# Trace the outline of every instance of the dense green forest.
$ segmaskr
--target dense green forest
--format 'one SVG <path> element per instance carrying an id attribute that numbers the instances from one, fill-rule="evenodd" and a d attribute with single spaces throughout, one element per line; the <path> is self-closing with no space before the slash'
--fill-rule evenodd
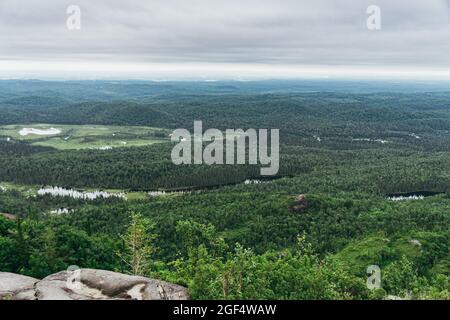
<path id="1" fill-rule="evenodd" d="M 107 150 L 62 150 L 31 145 L 26 141 L 0 137 L 0 212 L 14 215 L 15 219 L 0 215 L 0 270 L 42 277 L 72 265 L 146 275 L 185 285 L 195 299 L 382 299 L 390 295 L 411 299 L 450 299 L 450 94 L 447 84 L 317 81 L 218 82 L 214 83 L 190 82 L 149 83 L 145 82 L 76 82 L 0 81 L 0 125 L 19 124 L 29 127 L 34 123 L 147 126 L 167 129 L 192 128 L 194 120 L 202 120 L 204 128 L 278 128 L 281 136 L 280 170 L 274 179 L 262 179 L 257 165 L 174 165 L 169 157 L 173 143 L 166 142 L 140 147 L 126 147 Z M 125 192 L 181 191 L 143 198 L 82 200 L 65 197 L 41 196 L 22 191 L 44 186 L 57 186 L 82 190 L 121 190 Z M 127 234 L 137 230 L 142 233 L 141 252 L 146 254 L 146 264 L 131 268 L 125 261 L 133 255 Z M 382 274 L 381 289 L 371 290 L 366 286 L 369 265 L 379 265 Z M 417 196 L 396 201 L 388 199 L 394 195 Z M 69 208 L 68 212 L 57 214 L 54 209 Z M 257 183 L 243 183 L 251 178 Z M 300 206 L 297 197 L 303 194 Z"/>

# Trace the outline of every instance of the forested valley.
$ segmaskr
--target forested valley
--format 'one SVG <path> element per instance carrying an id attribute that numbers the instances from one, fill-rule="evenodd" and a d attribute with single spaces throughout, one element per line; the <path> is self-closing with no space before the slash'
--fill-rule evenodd
<path id="1" fill-rule="evenodd" d="M 450 299 L 450 93 L 443 84 L 324 81 L 200 82 L 82 82 L 0 81 L 0 126 L 15 125 L 31 128 L 35 124 L 67 125 L 142 126 L 157 128 L 161 134 L 179 128 L 191 130 L 195 120 L 202 120 L 204 128 L 280 129 L 280 171 L 271 179 L 260 177 L 259 165 L 174 165 L 169 157 L 174 144 L 169 140 L 147 145 L 110 148 L 60 149 L 36 140 L 0 135 L 0 270 L 39 277 L 67 269 L 70 265 L 145 275 L 187 286 L 193 299 L 383 299 L 392 296 L 408 299 Z M 99 198 L 91 200 L 38 194 L 37 189 L 51 186 L 85 191 L 100 190 L 125 193 L 126 197 Z M 372 290 L 367 287 L 367 267 L 378 265 L 382 274 L 381 288 Z M 129 262 L 137 246 L 146 259 L 142 265 L 130 268 Z M 129 233 L 141 232 L 140 243 L 130 243 Z M 70 136 L 61 134 L 61 143 Z M 86 137 L 86 145 L 94 138 Z"/>

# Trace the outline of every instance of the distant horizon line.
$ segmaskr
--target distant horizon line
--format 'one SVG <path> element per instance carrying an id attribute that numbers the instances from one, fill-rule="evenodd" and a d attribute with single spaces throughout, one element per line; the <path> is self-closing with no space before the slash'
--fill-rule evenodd
<path id="1" fill-rule="evenodd" d="M 58 81 L 79 80 L 102 80 L 119 81 L 123 80 L 152 81 L 201 81 L 205 82 L 224 81 L 243 81 L 296 80 L 378 80 L 383 81 L 388 80 L 399 81 L 403 80 L 424 81 L 450 81 L 450 68 L 439 68 L 408 66 L 346 65 L 314 65 L 247 63 L 194 63 L 190 62 L 178 63 L 153 63 L 139 62 L 65 61 L 9 60 L 0 60 L 0 80 L 20 80 L 33 79 Z"/>
<path id="2" fill-rule="evenodd" d="M 278 78 L 256 79 L 209 79 L 207 80 L 191 78 L 193 79 L 184 78 L 162 79 L 114 78 L 34 78 L 0 78 L 0 82 L 17 81 L 26 81 L 30 82 L 34 81 L 49 82 L 125 82 L 152 82 L 156 83 L 173 82 L 197 82 L 208 83 L 231 82 L 239 82 L 244 83 L 249 82 L 285 82 L 308 81 L 319 81 L 354 82 L 358 81 L 371 82 L 384 82 L 401 83 L 405 82 L 424 83 L 443 83 L 450 82 L 450 79 L 408 79 L 386 78 L 309 78 Z"/>

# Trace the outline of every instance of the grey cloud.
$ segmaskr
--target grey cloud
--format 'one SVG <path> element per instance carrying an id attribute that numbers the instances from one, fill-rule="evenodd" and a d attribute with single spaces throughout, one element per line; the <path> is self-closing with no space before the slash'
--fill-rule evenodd
<path id="1" fill-rule="evenodd" d="M 425 67 L 450 67 L 450 18 L 449 0 L 398 0 L 394 1 L 384 0 L 317 0 L 313 1 L 285 0 L 156 0 L 149 1 L 135 0 L 122 1 L 114 0 L 74 0 L 70 1 L 52 0 L 29 1 L 21 0 L 0 0 L 0 59 L 96 60 L 158 62 L 199 62 L 293 64 L 320 65 L 409 65 Z M 82 29 L 78 31 L 67 31 L 65 24 L 67 16 L 65 10 L 69 4 L 79 5 L 82 10 Z M 382 10 L 382 30 L 374 32 L 366 29 L 366 7 L 371 4 L 379 5 Z"/>

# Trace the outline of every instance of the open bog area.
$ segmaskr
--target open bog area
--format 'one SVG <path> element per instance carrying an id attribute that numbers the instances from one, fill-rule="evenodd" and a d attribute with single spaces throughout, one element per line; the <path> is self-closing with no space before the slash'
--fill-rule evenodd
<path id="1" fill-rule="evenodd" d="M 24 141 L 32 145 L 46 146 L 58 149 L 93 149 L 106 150 L 119 147 L 140 146 L 169 141 L 168 131 L 163 129 L 138 126 L 113 126 L 91 125 L 67 125 L 45 124 L 17 124 L 19 125 L 0 126 L 0 140 L 11 142 L 15 140 Z"/>

